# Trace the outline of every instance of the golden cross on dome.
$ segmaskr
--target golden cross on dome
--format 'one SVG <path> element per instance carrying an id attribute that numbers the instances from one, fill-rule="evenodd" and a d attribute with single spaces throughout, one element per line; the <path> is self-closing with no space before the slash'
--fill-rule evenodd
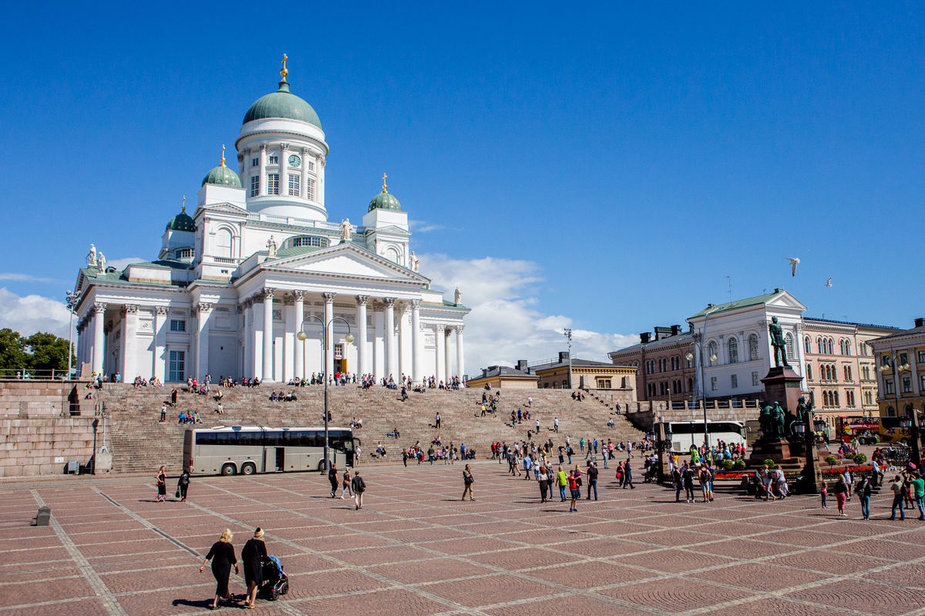
<path id="1" fill-rule="evenodd" d="M 221 164 L 224 168 L 226 162 L 225 155 L 225 146 L 223 143 L 222 147 Z"/>
<path id="2" fill-rule="evenodd" d="M 286 66 L 286 61 L 288 60 L 288 56 L 284 53 L 282 63 L 282 68 L 280 72 L 282 79 L 285 83 L 288 73 L 288 70 Z"/>
<path id="3" fill-rule="evenodd" d="M 387 175 L 385 172 L 383 175 L 382 193 L 386 193 L 387 191 L 387 187 L 386 183 Z"/>
<path id="4" fill-rule="evenodd" d="M 181 210 L 184 214 L 185 212 L 185 205 L 186 197 L 184 194 L 182 197 L 182 205 Z"/>

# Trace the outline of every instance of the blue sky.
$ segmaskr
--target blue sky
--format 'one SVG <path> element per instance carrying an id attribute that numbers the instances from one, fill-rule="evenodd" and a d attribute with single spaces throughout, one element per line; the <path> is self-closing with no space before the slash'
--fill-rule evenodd
<path id="1" fill-rule="evenodd" d="M 739 298 L 783 285 L 807 305 L 812 316 L 911 326 L 913 317 L 925 315 L 917 272 L 925 178 L 925 4 L 787 3 L 755 7 L 734 3 L 630 5 L 538 3 L 344 3 L 276 5 L 228 2 L 202 9 L 121 4 L 9 5 L 0 24 L 0 145 L 3 149 L 0 199 L 7 258 L 0 270 L 0 326 L 40 327 L 61 312 L 43 298 L 61 299 L 92 241 L 112 259 L 155 256 L 164 224 L 178 209 L 182 193 L 192 197 L 225 143 L 231 150 L 244 112 L 256 98 L 275 89 L 282 52 L 288 53 L 292 90 L 315 106 L 330 144 L 326 199 L 331 220 L 359 220 L 387 171 L 391 189 L 418 225 L 412 244 L 438 283 L 463 284 L 464 300 L 480 308 L 467 365 L 550 356 L 561 346 L 557 329 L 566 323 L 585 333 L 577 351 L 595 357 L 654 325 L 678 323 L 710 302 Z M 491 345 L 519 309 L 523 333 L 513 345 Z M 796 277 L 790 277 L 788 255 L 802 258 Z"/>

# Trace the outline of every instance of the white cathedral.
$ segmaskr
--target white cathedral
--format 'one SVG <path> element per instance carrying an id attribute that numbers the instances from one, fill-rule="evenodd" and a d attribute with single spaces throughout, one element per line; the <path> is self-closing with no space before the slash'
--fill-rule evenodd
<path id="1" fill-rule="evenodd" d="M 204 177 L 193 217 L 184 208 L 167 223 L 157 260 L 130 264 L 121 272 L 107 265 L 94 246 L 77 278 L 78 362 L 96 374 L 121 374 L 122 380 L 156 377 L 166 383 L 206 377 L 258 378 L 267 382 L 286 382 L 330 370 L 382 378 L 410 376 L 417 382 L 430 377 L 445 381 L 464 374 L 463 320 L 470 310 L 461 304 L 458 289 L 452 303 L 430 287 L 430 280 L 418 272 L 418 261 L 410 247 L 409 217 L 383 181 L 382 190 L 372 199 L 360 226 L 329 221 L 325 201 L 325 160 L 329 150 L 318 115 L 306 101 L 290 92 L 285 57 L 278 90 L 260 98 L 247 110 L 236 142 L 238 173 L 226 166 L 223 146 L 221 163 Z"/>

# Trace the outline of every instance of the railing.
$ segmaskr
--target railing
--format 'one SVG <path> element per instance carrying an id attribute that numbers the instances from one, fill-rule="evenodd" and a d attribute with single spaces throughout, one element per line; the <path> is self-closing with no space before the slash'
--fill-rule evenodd
<path id="1" fill-rule="evenodd" d="M 24 368 L 22 369 L 0 369 L 0 379 L 5 380 L 27 380 L 31 381 L 38 380 L 67 380 L 67 370 L 33 370 Z"/>

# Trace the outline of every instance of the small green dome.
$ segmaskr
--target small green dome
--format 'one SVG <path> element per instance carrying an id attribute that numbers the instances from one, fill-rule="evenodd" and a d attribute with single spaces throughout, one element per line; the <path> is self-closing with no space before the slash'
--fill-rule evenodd
<path id="1" fill-rule="evenodd" d="M 228 186 L 235 188 L 242 188 L 242 184 L 238 175 L 232 170 L 223 164 L 210 170 L 203 180 L 202 185 L 208 184 Z"/>
<path id="2" fill-rule="evenodd" d="M 383 183 L 381 192 L 375 196 L 371 202 L 370 202 L 368 211 L 372 211 L 375 209 L 384 209 L 396 211 L 401 211 L 401 205 L 398 199 L 387 191 L 386 179 L 387 175 L 383 174 Z"/>
<path id="3" fill-rule="evenodd" d="M 279 88 L 277 92 L 268 94 L 260 98 L 250 106 L 243 120 L 244 124 L 254 120 L 270 118 L 284 118 L 297 120 L 309 123 L 321 128 L 320 118 L 309 103 L 289 91 L 289 84 L 284 80 L 279 83 Z"/>
<path id="4" fill-rule="evenodd" d="M 194 220 L 185 212 L 185 205 L 180 213 L 172 218 L 170 220 L 167 224 L 165 231 L 183 231 L 194 232 L 195 230 Z"/>

